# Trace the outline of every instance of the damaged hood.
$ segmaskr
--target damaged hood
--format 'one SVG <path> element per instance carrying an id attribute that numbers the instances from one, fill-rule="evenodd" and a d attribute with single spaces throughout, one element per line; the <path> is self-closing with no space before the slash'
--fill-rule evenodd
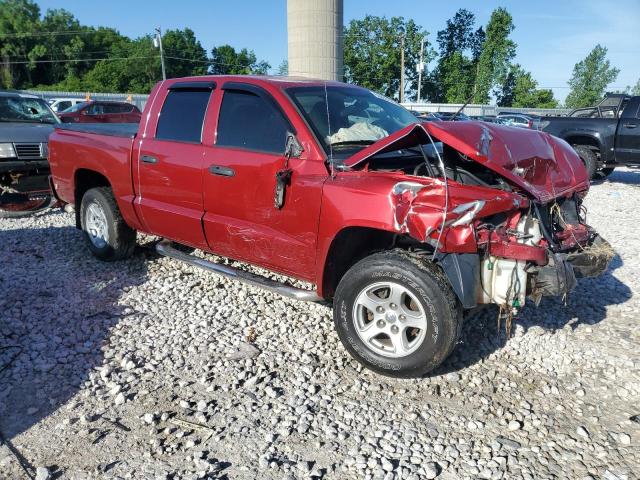
<path id="1" fill-rule="evenodd" d="M 559 196 L 588 188 L 589 182 L 586 170 L 580 159 L 571 146 L 562 140 L 543 132 L 482 122 L 427 122 L 408 126 L 361 150 L 344 161 L 344 166 L 353 167 L 368 161 L 374 155 L 430 143 L 429 134 L 433 137 L 434 142 L 441 141 L 466 156 L 469 160 L 478 162 L 528 193 L 540 202 L 545 203 Z"/>

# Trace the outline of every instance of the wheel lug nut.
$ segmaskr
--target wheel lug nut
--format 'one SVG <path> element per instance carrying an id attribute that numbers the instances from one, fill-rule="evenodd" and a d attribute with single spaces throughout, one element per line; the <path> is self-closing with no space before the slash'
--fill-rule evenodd
<path id="1" fill-rule="evenodd" d="M 398 306 L 394 303 L 392 303 L 389 305 L 391 309 L 394 309 Z"/>
<path id="2" fill-rule="evenodd" d="M 397 334 L 399 332 L 399 328 L 395 325 L 394 324 L 391 328 L 391 332 L 394 334 Z"/>
<path id="3" fill-rule="evenodd" d="M 406 320 L 406 316 L 405 315 L 401 315 L 399 316 L 400 320 Z"/>
<path id="4" fill-rule="evenodd" d="M 378 313 L 382 313 L 384 312 L 384 308 L 382 306 L 378 306 L 376 310 L 377 310 Z"/>
<path id="5" fill-rule="evenodd" d="M 383 320 L 379 320 L 377 323 L 377 325 L 379 328 L 383 328 L 385 326 L 385 322 Z"/>

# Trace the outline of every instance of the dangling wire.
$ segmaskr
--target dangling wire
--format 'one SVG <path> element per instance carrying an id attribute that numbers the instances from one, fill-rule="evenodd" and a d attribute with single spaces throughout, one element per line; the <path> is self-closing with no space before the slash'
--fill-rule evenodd
<path id="1" fill-rule="evenodd" d="M 448 181 L 446 173 L 445 166 L 439 151 L 432 137 L 429 132 L 425 129 L 425 133 L 427 133 L 429 139 L 435 151 L 439 161 L 439 165 L 442 172 L 444 178 L 445 192 L 445 201 L 443 213 L 443 217 L 441 225 L 439 231 L 438 239 L 433 252 L 432 261 L 436 261 L 435 260 L 440 243 L 447 218 L 449 201 L 449 196 Z"/>
<path id="2" fill-rule="evenodd" d="M 328 133 L 329 152 L 330 174 L 331 178 L 335 177 L 334 163 L 333 158 L 332 143 L 330 138 L 331 136 L 331 128 L 329 108 L 328 99 L 327 86 L 327 82 L 324 82 L 325 101 L 327 117 Z"/>

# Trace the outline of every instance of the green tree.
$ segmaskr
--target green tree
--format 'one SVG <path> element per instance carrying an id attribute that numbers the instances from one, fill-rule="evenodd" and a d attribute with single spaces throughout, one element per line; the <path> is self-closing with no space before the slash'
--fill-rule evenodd
<path id="1" fill-rule="evenodd" d="M 284 76 L 288 75 L 288 59 L 287 61 L 286 59 L 281 62 L 279 66 L 278 65 L 277 75 Z"/>
<path id="2" fill-rule="evenodd" d="M 440 57 L 435 71 L 431 77 L 426 79 L 427 84 L 425 90 L 428 97 L 434 101 L 452 103 L 462 103 L 468 100 L 472 91 L 475 80 L 478 59 L 484 42 L 484 32 L 482 28 L 475 30 L 475 15 L 466 9 L 459 9 L 452 19 L 447 20 L 446 27 L 437 33 Z"/>
<path id="3" fill-rule="evenodd" d="M 640 96 L 640 79 L 638 79 L 638 80 L 634 86 L 631 90 L 631 95 L 638 96 Z"/>
<path id="4" fill-rule="evenodd" d="M 406 20 L 402 17 L 394 17 L 390 18 L 367 15 L 363 19 L 350 21 L 349 25 L 345 28 L 344 55 L 345 78 L 347 82 L 357 84 L 393 98 L 399 99 L 401 68 L 401 53 L 402 38 L 404 38 L 405 76 L 405 83 L 402 87 L 405 93 L 416 92 L 418 74 L 416 68 L 419 58 L 421 43 L 425 39 L 424 62 L 428 63 L 433 57 L 433 50 L 426 38 L 428 34 L 412 20 Z"/>
<path id="5" fill-rule="evenodd" d="M 455 52 L 450 55 L 441 59 L 438 66 L 437 73 L 437 80 L 439 88 L 438 101 L 449 103 L 465 103 L 469 98 L 473 88 L 472 80 L 471 76 L 474 72 L 473 62 L 461 52 Z"/>
<path id="6" fill-rule="evenodd" d="M 584 59 L 575 64 L 572 76 L 568 83 L 571 88 L 570 92 L 566 99 L 566 106 L 570 108 L 577 108 L 586 107 L 594 105 L 602 98 L 608 85 L 616 80 L 619 73 L 619 69 L 612 66 L 606 57 L 607 53 L 607 48 L 598 44 L 592 50 Z"/>
<path id="7" fill-rule="evenodd" d="M 231 74 L 256 74 L 263 75 L 267 74 L 270 68 L 270 64 L 265 61 L 258 61 L 254 52 L 245 48 L 237 52 L 231 45 L 223 45 L 218 47 L 214 47 L 211 52 L 211 64 L 210 73 L 222 75 Z"/>
<path id="8" fill-rule="evenodd" d="M 477 71 L 473 99 L 474 103 L 489 103 L 490 95 L 492 90 L 505 82 L 511 62 L 515 55 L 516 45 L 509 37 L 514 28 L 512 17 L 505 8 L 497 8 L 492 14 L 486 28 L 486 34 L 478 60 Z"/>
<path id="9" fill-rule="evenodd" d="M 37 65 L 35 61 L 43 54 L 42 46 L 37 43 L 39 37 L 32 35 L 40 30 L 40 10 L 37 4 L 30 0 L 0 0 L 0 78 L 1 86 L 5 88 L 19 88 L 25 85 L 31 85 L 33 78 L 33 72 Z"/>
<path id="10" fill-rule="evenodd" d="M 533 78 L 530 72 L 525 71 L 520 65 L 516 64 L 511 66 L 504 83 L 497 95 L 497 105 L 504 107 L 552 108 L 557 108 L 558 102 L 554 97 L 552 91 L 548 89 L 538 89 L 538 83 Z"/>
<path id="11" fill-rule="evenodd" d="M 191 29 L 187 28 L 184 30 L 169 30 L 164 33 L 163 38 L 163 46 L 166 57 L 167 78 L 204 75 L 208 72 L 209 64 L 206 51 L 202 46 Z"/>

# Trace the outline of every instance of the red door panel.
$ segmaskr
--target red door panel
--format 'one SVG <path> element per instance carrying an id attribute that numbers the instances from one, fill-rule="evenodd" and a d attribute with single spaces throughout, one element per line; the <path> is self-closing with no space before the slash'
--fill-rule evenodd
<path id="1" fill-rule="evenodd" d="M 206 167 L 203 181 L 205 215 L 203 223 L 207 240 L 211 250 L 221 255 L 245 261 L 310 281 L 314 279 L 316 239 L 320 210 L 322 185 L 327 176 L 326 170 L 320 161 L 292 159 L 290 163 L 293 172 L 290 185 L 287 189 L 283 208 L 277 209 L 274 205 L 275 173 L 284 166 L 284 156 L 274 154 L 219 147 L 206 147 L 205 156 Z M 211 165 L 219 168 L 210 172 Z"/>
<path id="2" fill-rule="evenodd" d="M 153 234 L 181 242 L 199 248 L 207 248 L 202 228 L 201 220 L 203 208 L 202 189 L 202 178 L 204 166 L 204 147 L 200 144 L 193 144 L 152 139 L 141 140 L 139 152 L 134 152 L 134 157 L 138 163 L 139 179 L 137 203 L 144 222 Z"/>

